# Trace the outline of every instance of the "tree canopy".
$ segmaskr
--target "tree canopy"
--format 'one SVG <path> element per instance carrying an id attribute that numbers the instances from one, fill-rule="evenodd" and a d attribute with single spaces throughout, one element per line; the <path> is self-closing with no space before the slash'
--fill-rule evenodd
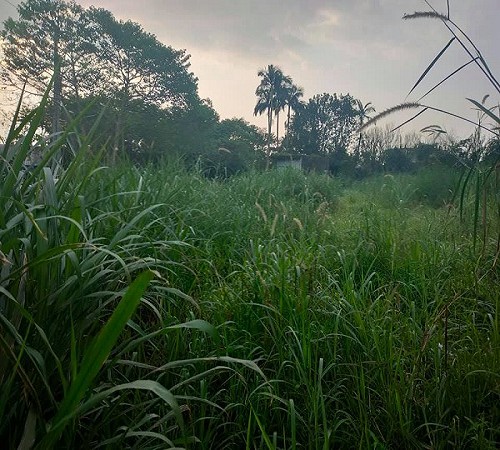
<path id="1" fill-rule="evenodd" d="M 277 66 L 271 64 L 258 71 L 259 83 L 255 91 L 257 98 L 254 115 L 267 114 L 267 136 L 260 130 L 241 119 L 227 119 L 222 121 L 209 100 L 198 96 L 197 79 L 190 70 L 190 57 L 185 50 L 177 50 L 162 43 L 135 22 L 118 20 L 107 9 L 92 7 L 84 8 L 73 0 L 26 0 L 18 6 L 19 19 L 6 19 L 1 35 L 4 58 L 0 70 L 2 84 L 21 87 L 25 84 L 30 92 L 41 93 L 53 81 L 52 107 L 49 111 L 53 131 L 56 135 L 62 123 L 84 109 L 87 113 L 80 123 L 83 130 L 90 129 L 101 108 L 106 108 L 105 117 L 98 129 L 98 145 L 108 144 L 114 161 L 119 150 L 139 161 L 160 158 L 166 153 L 180 155 L 187 161 L 197 161 L 200 157 L 218 164 L 229 164 L 237 171 L 246 164 L 252 164 L 259 159 L 258 153 L 265 149 L 268 166 L 271 153 L 280 151 L 346 158 L 350 149 L 358 163 L 363 161 L 365 138 L 357 129 L 374 109 L 369 102 L 365 104 L 348 94 L 318 94 L 303 102 L 304 91 Z M 286 136 L 280 141 L 280 126 L 285 123 Z M 285 120 L 279 118 L 282 112 L 286 115 Z M 47 119 L 46 128 L 51 128 Z"/>
<path id="2" fill-rule="evenodd" d="M 140 25 L 131 21 L 117 21 L 110 12 L 104 9 L 90 8 L 87 12 L 91 21 L 97 28 L 97 33 L 99 37 L 95 53 L 100 61 L 101 69 L 100 90 L 125 99 L 138 99 L 164 107 L 177 106 L 187 106 L 197 99 L 197 81 L 193 74 L 188 71 L 190 65 L 188 56 L 184 50 L 176 50 L 163 44 L 152 34 L 145 32 Z"/>
<path id="3" fill-rule="evenodd" d="M 2 69 L 3 82 L 18 86 L 25 83 L 35 92 L 43 91 L 54 74 L 55 66 L 59 66 L 65 95 L 79 96 L 88 94 L 95 87 L 99 68 L 95 59 L 97 35 L 95 27 L 91 25 L 89 16 L 81 6 L 72 1 L 70 2 L 43 0 L 29 0 L 18 5 L 19 20 L 9 18 L 3 23 L 4 27 L 0 34 L 3 39 L 4 59 Z"/>
<path id="4" fill-rule="evenodd" d="M 58 116 L 64 102 L 105 96 L 111 102 L 125 103 L 134 100 L 156 105 L 163 108 L 176 107 L 187 107 L 199 101 L 197 91 L 197 80 L 189 70 L 189 55 L 183 50 L 176 50 L 163 44 L 152 34 L 148 33 L 137 23 L 117 20 L 109 11 L 92 7 L 86 10 L 73 1 L 53 0 L 28 0 L 18 5 L 19 20 L 7 19 L 1 34 L 5 59 L 2 69 L 2 83 L 18 86 L 26 83 L 33 92 L 41 92 L 52 78 L 54 79 L 54 115 Z"/>
<path id="5" fill-rule="evenodd" d="M 305 106 L 301 108 L 292 121 L 290 132 L 291 147 L 298 153 L 327 155 L 347 152 L 359 122 L 359 114 L 357 108 L 358 102 L 350 95 L 324 94 L 315 95 Z"/>

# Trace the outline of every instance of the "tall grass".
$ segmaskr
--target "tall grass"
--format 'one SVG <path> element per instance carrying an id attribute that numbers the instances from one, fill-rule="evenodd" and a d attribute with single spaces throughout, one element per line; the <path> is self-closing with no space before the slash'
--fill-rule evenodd
<path id="1" fill-rule="evenodd" d="M 433 180 L 432 172 L 400 177 L 382 177 L 355 183 L 297 171 L 249 173 L 221 182 L 188 172 L 172 163 L 138 169 L 126 164 L 111 168 L 100 167 L 91 136 L 78 136 L 73 162 L 65 169 L 58 164 L 58 154 L 66 147 L 70 129 L 58 140 L 43 145 L 46 159 L 32 174 L 22 173 L 22 165 L 35 136 L 14 127 L 2 160 L 0 323 L 0 436 L 9 448 L 247 448 L 251 449 L 328 448 L 494 448 L 498 447 L 500 349 L 498 273 L 478 263 L 482 250 L 474 246 L 474 226 L 459 221 L 460 210 Z M 480 242 L 492 260 L 497 250 L 491 238 Z M 25 123 L 36 129 L 44 104 Z M 464 201 L 474 201 L 470 193 L 464 191 Z"/>
<path id="2" fill-rule="evenodd" d="M 168 282 L 174 267 L 183 265 L 174 258 L 190 245 L 172 237 L 168 213 L 163 204 L 149 203 L 136 170 L 125 175 L 105 173 L 97 165 L 100 154 L 91 151 L 92 136 L 77 135 L 71 128 L 55 139 L 39 142 L 45 158 L 30 173 L 22 166 L 35 142 L 35 132 L 40 126 L 47 101 L 47 93 L 40 105 L 17 126 L 16 116 L 3 149 L 1 165 L 1 189 L 0 238 L 2 262 L 0 315 L 1 339 L 0 378 L 3 387 L 0 399 L 0 433 L 11 448 L 87 447 L 101 441 L 119 445 L 124 442 L 182 443 L 186 445 L 194 439 L 182 416 L 187 404 L 160 382 L 165 374 L 135 367 L 151 362 L 155 353 L 160 352 L 162 365 L 167 361 L 174 367 L 201 365 L 198 376 L 206 370 L 210 374 L 224 370 L 214 364 L 243 364 L 258 372 L 257 366 L 246 361 L 186 358 L 184 335 L 196 332 L 214 337 L 214 328 L 197 317 L 198 306 L 194 300 Z M 70 142 L 80 142 L 70 165 L 64 169 L 59 163 L 61 153 L 71 151 Z M 173 304 L 183 313 L 182 321 L 169 311 Z M 140 403 L 141 407 L 130 410 L 130 401 Z M 185 360 L 179 361 L 171 356 L 182 354 Z"/>
<path id="3" fill-rule="evenodd" d="M 413 109 L 421 110 L 391 131 L 394 131 L 409 123 L 427 111 L 434 111 L 474 125 L 476 129 L 471 138 L 471 142 L 475 143 L 478 148 L 474 149 L 477 154 L 481 156 L 481 133 L 486 132 L 491 139 L 498 139 L 500 135 L 500 108 L 498 104 L 488 108 L 486 102 L 490 95 L 485 95 L 481 101 L 474 99 L 467 98 L 478 114 L 477 120 L 473 120 L 460 114 L 442 108 L 420 103 L 424 98 L 459 72 L 472 64 L 478 69 L 478 77 L 486 80 L 494 95 L 500 95 L 500 82 L 492 71 L 486 59 L 475 43 L 459 24 L 452 20 L 450 13 L 450 4 L 448 0 L 446 13 L 439 12 L 433 5 L 430 0 L 424 0 L 427 10 L 404 15 L 403 20 L 431 20 L 439 22 L 448 30 L 451 38 L 437 55 L 424 70 L 408 93 L 407 98 L 412 94 L 452 45 L 458 45 L 463 51 L 466 62 L 449 74 L 425 93 L 415 102 L 406 102 L 388 109 L 374 116 L 360 128 L 363 129 L 397 111 Z M 481 233 L 483 243 L 490 237 L 496 240 L 497 251 L 493 263 L 492 269 L 496 270 L 498 260 L 500 256 L 500 229 L 498 228 L 500 212 L 500 205 L 498 196 L 500 161 L 498 156 L 483 160 L 479 156 L 473 165 L 466 164 L 461 179 L 461 189 L 460 202 L 461 218 L 468 217 L 472 219 L 474 228 L 474 247 Z M 440 134 L 446 134 L 445 130 L 435 124 L 421 129 L 422 133 L 431 131 Z M 464 200 L 471 197 L 465 194 L 470 191 L 474 192 L 472 207 Z M 495 216 L 492 220 L 488 220 L 491 213 Z M 487 248 L 483 246 L 483 256 Z"/>
<path id="4" fill-rule="evenodd" d="M 494 448 L 497 443 L 498 400 L 498 298 L 496 273 L 481 270 L 473 244 L 473 229 L 459 223 L 459 209 L 450 203 L 454 193 L 432 192 L 425 174 L 402 177 L 384 177 L 353 185 L 317 175 L 304 176 L 301 172 L 248 174 L 222 183 L 168 168 L 144 170 L 142 176 L 154 203 L 158 197 L 166 198 L 178 224 L 176 231 L 191 245 L 175 260 L 183 265 L 174 274 L 175 284 L 199 303 L 201 317 L 218 327 L 221 339 L 211 350 L 258 363 L 269 383 L 259 377 L 242 380 L 236 376 L 203 386 L 203 395 L 224 408 L 213 419 L 200 418 L 200 448 L 284 448 L 375 447 L 459 447 Z M 467 394 L 464 398 L 463 384 L 471 378 Z M 432 195 L 419 194 L 422 184 Z"/>

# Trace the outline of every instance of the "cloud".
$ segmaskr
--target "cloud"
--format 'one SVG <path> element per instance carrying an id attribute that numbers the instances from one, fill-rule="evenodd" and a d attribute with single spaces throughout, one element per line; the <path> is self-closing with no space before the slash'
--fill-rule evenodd
<path id="1" fill-rule="evenodd" d="M 316 25 L 321 28 L 325 27 L 330 28 L 339 25 L 341 18 L 339 13 L 334 10 L 330 9 L 320 9 L 317 14 L 320 20 Z"/>
<path id="2" fill-rule="evenodd" d="M 278 65 L 305 89 L 306 98 L 320 92 L 349 92 L 365 101 L 373 101 L 379 110 L 401 101 L 422 71 L 449 39 L 448 31 L 438 21 L 401 21 L 403 14 L 428 8 L 423 0 L 121 0 L 75 0 L 85 6 L 93 5 L 110 10 L 117 18 L 139 22 L 147 31 L 155 33 L 162 42 L 175 48 L 182 48 L 192 55 L 192 69 L 200 80 L 200 95 L 211 97 L 223 117 L 248 111 L 246 119 L 251 120 L 258 69 L 269 64 Z M 496 45 L 500 37 L 497 21 L 500 4 L 499 0 L 462 0 L 451 3 L 453 16 L 479 45 L 494 72 L 500 73 L 500 62 Z M 436 106 L 456 103 L 454 98 L 479 97 L 491 91 L 472 68 L 461 76 L 449 81 L 432 100 Z M 464 62 L 461 52 L 455 49 L 434 68 L 427 81 L 431 84 Z M 0 15 L 15 15 L 15 9 L 0 0 Z M 446 9 L 446 0 L 430 0 L 440 12 Z"/>

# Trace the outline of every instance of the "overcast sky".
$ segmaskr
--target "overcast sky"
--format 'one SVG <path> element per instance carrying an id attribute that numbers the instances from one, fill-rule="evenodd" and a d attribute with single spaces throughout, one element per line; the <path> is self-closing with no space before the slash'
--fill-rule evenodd
<path id="1" fill-rule="evenodd" d="M 265 126 L 265 117 L 253 118 L 253 108 L 256 102 L 255 89 L 259 82 L 256 71 L 270 64 L 277 65 L 304 89 L 306 99 L 318 93 L 349 93 L 364 102 L 372 102 L 378 112 L 402 102 L 418 77 L 451 37 L 441 22 L 436 20 L 401 20 L 404 14 L 429 9 L 423 0 L 82 0 L 77 1 L 84 6 L 92 5 L 109 9 L 119 19 L 136 21 L 165 44 L 184 49 L 191 55 L 191 69 L 199 79 L 200 96 L 211 99 L 221 118 L 241 117 L 260 126 Z M 500 78 L 500 26 L 500 0 L 450 0 L 451 16 L 470 36 L 482 52 L 494 73 Z M 500 100 L 475 66 L 471 65 L 425 99 L 426 103 L 473 119 L 477 116 L 465 98 L 471 97 L 479 100 L 490 93 L 494 105 Z M 462 50 L 455 42 L 418 90 L 408 100 L 415 100 L 429 88 L 468 59 Z M 414 125 L 406 127 L 405 131 L 439 123 L 459 135 L 467 134 L 471 129 L 462 122 L 426 113 Z M 17 0 L 0 0 L 0 20 L 5 20 L 9 16 L 15 17 Z M 446 0 L 429 0 L 438 11 L 446 12 Z M 412 113 L 392 116 L 389 121 L 399 123 Z"/>

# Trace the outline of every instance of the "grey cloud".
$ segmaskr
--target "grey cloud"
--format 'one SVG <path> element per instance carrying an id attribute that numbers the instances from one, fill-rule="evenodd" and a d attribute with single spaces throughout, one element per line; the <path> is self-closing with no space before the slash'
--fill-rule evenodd
<path id="1" fill-rule="evenodd" d="M 340 43 L 362 41 L 367 45 L 394 37 L 393 22 L 399 22 L 404 11 L 399 0 L 340 0 L 336 1 L 318 0 L 177 0 L 138 2 L 134 0 L 103 0 L 96 2 L 89 0 L 79 1 L 86 6 L 92 3 L 109 9 L 122 18 L 130 17 L 144 24 L 167 44 L 173 42 L 179 47 L 221 51 L 246 58 L 271 58 L 286 52 L 304 53 L 306 59 L 308 49 L 319 42 L 336 42 Z M 410 0 L 404 3 L 407 8 L 421 4 L 421 0 Z M 409 39 L 412 32 L 403 30 L 399 32 L 401 40 Z M 329 23 L 328 16 L 338 16 L 338 21 Z"/>
<path id="2" fill-rule="evenodd" d="M 317 10 L 329 2 L 316 0 L 310 1 L 289 0 L 285 2 L 277 0 L 261 1 L 212 0 L 208 1 L 188 0 L 152 1 L 148 2 L 149 8 L 139 7 L 135 0 L 125 0 L 120 3 L 111 0 L 99 2 L 123 17 L 128 12 L 134 19 L 143 23 L 147 21 L 159 37 L 166 41 L 171 37 L 186 47 L 192 46 L 201 49 L 216 49 L 234 53 L 244 53 L 248 56 L 255 55 L 261 56 L 266 55 L 270 56 L 293 45 L 298 47 L 308 45 L 295 31 L 305 26 L 314 19 Z M 93 1 L 82 0 L 81 3 L 87 5 Z"/>
<path id="3" fill-rule="evenodd" d="M 256 70 L 266 64 L 278 64 L 306 89 L 306 96 L 325 90 L 348 91 L 367 100 L 375 100 L 379 109 L 383 102 L 392 102 L 395 95 L 402 100 L 407 90 L 449 38 L 447 30 L 437 21 L 401 21 L 404 13 L 428 9 L 424 0 L 78 0 L 84 6 L 94 5 L 108 9 L 120 19 L 140 22 L 147 31 L 155 33 L 161 41 L 176 48 L 183 48 L 193 55 L 192 61 L 197 76 L 204 80 L 214 78 L 214 65 L 229 78 L 236 70 L 245 85 L 257 83 Z M 479 45 L 494 72 L 500 73 L 500 62 L 496 45 L 500 37 L 500 29 L 497 25 L 500 9 L 500 0 L 461 0 L 451 2 L 452 15 L 470 34 Z M 483 94 L 469 91 L 479 83 L 458 79 L 449 81 L 449 86 L 456 86 L 456 97 L 477 97 Z M 448 73 L 465 61 L 458 50 L 435 68 Z M 204 95 L 213 96 L 221 105 L 230 104 L 225 87 L 213 83 Z M 248 89 L 248 99 L 242 91 L 238 101 L 249 103 L 248 111 L 252 112 L 253 89 Z M 0 0 L 0 14 L 12 15 L 16 11 Z M 446 0 L 431 0 L 438 10 L 445 11 Z M 434 70 L 428 81 L 438 80 Z"/>

